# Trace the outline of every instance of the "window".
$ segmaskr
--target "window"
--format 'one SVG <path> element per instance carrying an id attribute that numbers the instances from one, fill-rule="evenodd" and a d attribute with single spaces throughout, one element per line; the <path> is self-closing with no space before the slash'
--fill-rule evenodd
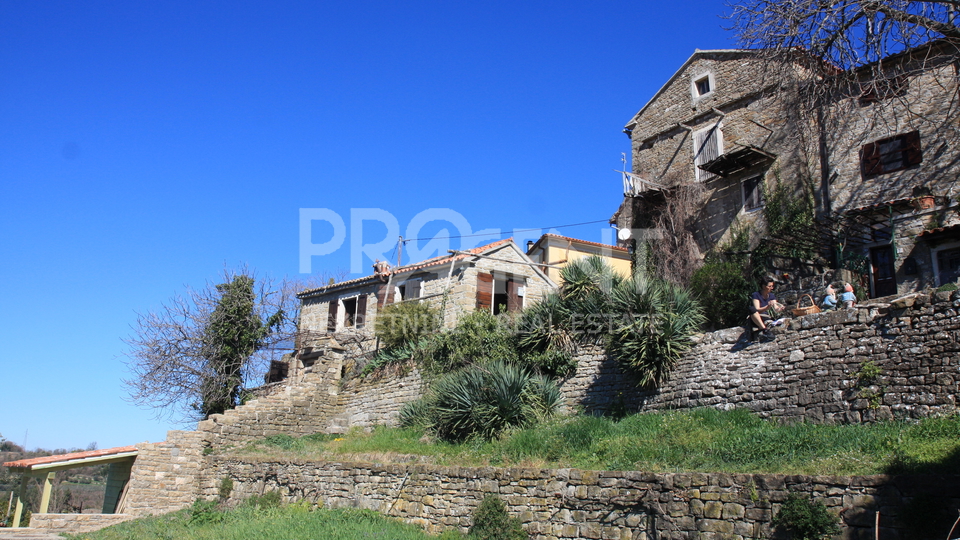
<path id="1" fill-rule="evenodd" d="M 704 181 L 715 177 L 712 173 L 700 169 L 700 166 L 713 160 L 720 156 L 723 151 L 723 140 L 720 122 L 706 129 L 698 131 L 693 133 L 696 177 L 697 181 Z"/>
<path id="2" fill-rule="evenodd" d="M 328 332 L 334 332 L 339 329 L 348 328 L 362 329 L 365 325 L 367 306 L 367 295 L 360 295 L 355 297 L 339 300 L 333 300 L 329 303 L 327 328 Z M 342 308 L 342 321 L 338 316 Z"/>
<path id="3" fill-rule="evenodd" d="M 697 94 L 701 96 L 710 92 L 711 90 L 709 77 L 705 77 L 700 79 L 695 82 Z"/>
<path id="4" fill-rule="evenodd" d="M 741 185 L 742 186 L 743 204 L 745 211 L 753 211 L 762 208 L 764 204 L 763 195 L 763 176 L 757 176 L 743 181 Z"/>
<path id="5" fill-rule="evenodd" d="M 400 300 L 406 300 L 418 298 L 421 296 L 421 279 L 416 279 L 414 280 L 409 280 L 400 285 L 398 288 Z"/>
<path id="6" fill-rule="evenodd" d="M 519 311 L 523 307 L 524 285 L 525 279 L 521 277 L 505 276 L 480 272 L 478 274 L 476 304 L 477 310 L 486 310 L 498 314 L 504 311 L 511 312 Z"/>
<path id="7" fill-rule="evenodd" d="M 877 175 L 901 170 L 913 165 L 921 163 L 922 159 L 919 130 L 908 133 L 876 141 L 863 146 L 860 154 L 862 174 L 864 178 L 869 178 Z"/>
<path id="8" fill-rule="evenodd" d="M 942 285 L 955 282 L 960 278 L 960 247 L 953 247 L 955 248 L 941 250 L 936 252 L 937 274 L 938 285 Z"/>
<path id="9" fill-rule="evenodd" d="M 696 102 L 699 98 L 707 96 L 713 92 L 715 88 L 715 81 L 712 73 L 706 73 L 691 79 L 691 93 L 693 101 Z"/>

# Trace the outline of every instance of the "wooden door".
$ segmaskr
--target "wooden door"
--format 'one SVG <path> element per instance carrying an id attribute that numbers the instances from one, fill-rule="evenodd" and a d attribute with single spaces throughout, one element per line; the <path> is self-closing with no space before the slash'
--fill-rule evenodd
<path id="1" fill-rule="evenodd" d="M 870 255 L 872 268 L 873 296 L 878 297 L 896 294 L 897 290 L 894 261 L 893 248 L 889 245 L 871 248 Z"/>

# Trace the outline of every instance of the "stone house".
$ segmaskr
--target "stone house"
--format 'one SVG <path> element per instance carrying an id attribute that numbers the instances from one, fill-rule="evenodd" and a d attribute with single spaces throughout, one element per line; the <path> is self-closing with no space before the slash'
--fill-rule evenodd
<path id="1" fill-rule="evenodd" d="M 571 262 L 592 256 L 598 256 L 602 258 L 623 276 L 627 277 L 631 275 L 632 258 L 630 252 L 624 247 L 592 242 L 549 233 L 541 236 L 536 242 L 528 240 L 527 247 L 527 254 L 534 262 L 542 264 L 541 268 L 555 283 L 560 283 L 560 269 Z"/>
<path id="2" fill-rule="evenodd" d="M 556 288 L 556 284 L 509 238 L 469 250 L 462 251 L 395 268 L 383 263 L 377 264 L 373 275 L 304 291 L 297 295 L 301 302 L 300 331 L 305 341 L 297 347 L 309 346 L 309 341 L 336 334 L 372 335 L 375 319 L 385 305 L 401 302 L 427 302 L 441 310 L 444 327 L 454 327 L 462 315 L 478 309 L 488 310 L 495 315 L 503 311 L 517 311 L 537 301 Z"/>
<path id="3" fill-rule="evenodd" d="M 958 166 L 956 107 L 957 79 L 954 67 L 957 51 L 940 42 L 885 59 L 883 69 L 865 65 L 850 73 L 857 82 L 847 91 L 837 93 L 822 101 L 818 111 L 803 111 L 791 97 L 789 77 L 773 82 L 759 50 L 697 50 L 623 129 L 631 140 L 632 172 L 624 174 L 624 199 L 611 220 L 620 230 L 618 237 L 622 245 L 657 239 L 644 237 L 670 197 L 683 189 L 699 190 L 690 230 L 700 256 L 727 243 L 741 230 L 763 233 L 765 199 L 781 182 L 795 189 L 805 187 L 813 198 L 816 215 L 833 223 L 841 245 L 820 245 L 829 265 L 838 266 L 839 257 L 857 258 L 868 278 L 871 297 L 907 292 L 956 280 L 960 255 L 960 230 L 956 203 Z M 801 75 L 805 68 L 800 58 L 793 69 L 779 72 Z"/>

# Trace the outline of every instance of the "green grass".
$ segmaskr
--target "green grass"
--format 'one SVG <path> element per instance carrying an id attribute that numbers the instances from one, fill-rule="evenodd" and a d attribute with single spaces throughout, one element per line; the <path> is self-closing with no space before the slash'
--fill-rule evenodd
<path id="1" fill-rule="evenodd" d="M 261 441 L 233 453 L 273 457 L 390 462 L 415 460 L 443 465 L 569 467 L 599 470 L 641 470 L 655 472 L 701 471 L 706 472 L 850 475 L 893 473 L 960 473 L 960 416 L 927 419 L 916 423 L 898 422 L 847 425 L 785 424 L 764 420 L 744 410 L 724 411 L 701 409 L 694 411 L 638 414 L 619 420 L 587 416 L 568 417 L 527 429 L 511 431 L 497 441 L 474 440 L 459 444 L 438 442 L 415 429 L 378 428 L 369 433 L 354 431 L 337 437 L 311 436 L 281 446 Z"/>
<path id="2" fill-rule="evenodd" d="M 68 537 L 79 540 L 151 540 L 158 539 L 181 540 L 302 540 L 321 538 L 331 540 L 365 538 L 380 538 L 402 540 L 423 540 L 437 537 L 428 535 L 418 528 L 367 510 L 348 509 L 326 510 L 312 510 L 302 503 L 272 508 L 260 508 L 245 506 L 222 513 L 219 519 L 208 521 L 191 520 L 191 508 L 160 516 L 137 519 L 93 532 Z"/>

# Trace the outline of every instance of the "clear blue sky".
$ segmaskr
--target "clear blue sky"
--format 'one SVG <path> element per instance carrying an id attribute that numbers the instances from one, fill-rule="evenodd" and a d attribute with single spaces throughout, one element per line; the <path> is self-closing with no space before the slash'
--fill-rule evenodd
<path id="1" fill-rule="evenodd" d="M 414 215 L 428 208 L 449 208 L 464 216 L 473 230 L 531 228 L 608 219 L 620 202 L 620 152 L 630 152 L 622 127 L 696 48 L 731 48 L 736 44 L 725 26 L 723 1 L 495 2 L 383 1 L 319 2 L 102 2 L 10 1 L 0 4 L 0 435 L 30 448 L 107 447 L 164 439 L 166 430 L 181 427 L 125 402 L 123 354 L 135 312 L 155 309 L 187 285 L 202 286 L 227 266 L 243 264 L 274 276 L 299 275 L 299 209 L 328 207 L 349 222 L 351 209 L 380 208 L 395 216 L 403 230 Z M 341 250 L 311 260 L 314 273 L 350 267 L 347 244 Z M 560 229 L 559 233 L 600 242 L 604 224 Z M 385 236 L 385 228 L 368 222 L 362 241 L 374 243 Z M 330 237 L 332 229 L 319 222 L 312 229 L 314 243 Z M 422 231 L 431 235 L 444 226 L 435 222 Z"/>

